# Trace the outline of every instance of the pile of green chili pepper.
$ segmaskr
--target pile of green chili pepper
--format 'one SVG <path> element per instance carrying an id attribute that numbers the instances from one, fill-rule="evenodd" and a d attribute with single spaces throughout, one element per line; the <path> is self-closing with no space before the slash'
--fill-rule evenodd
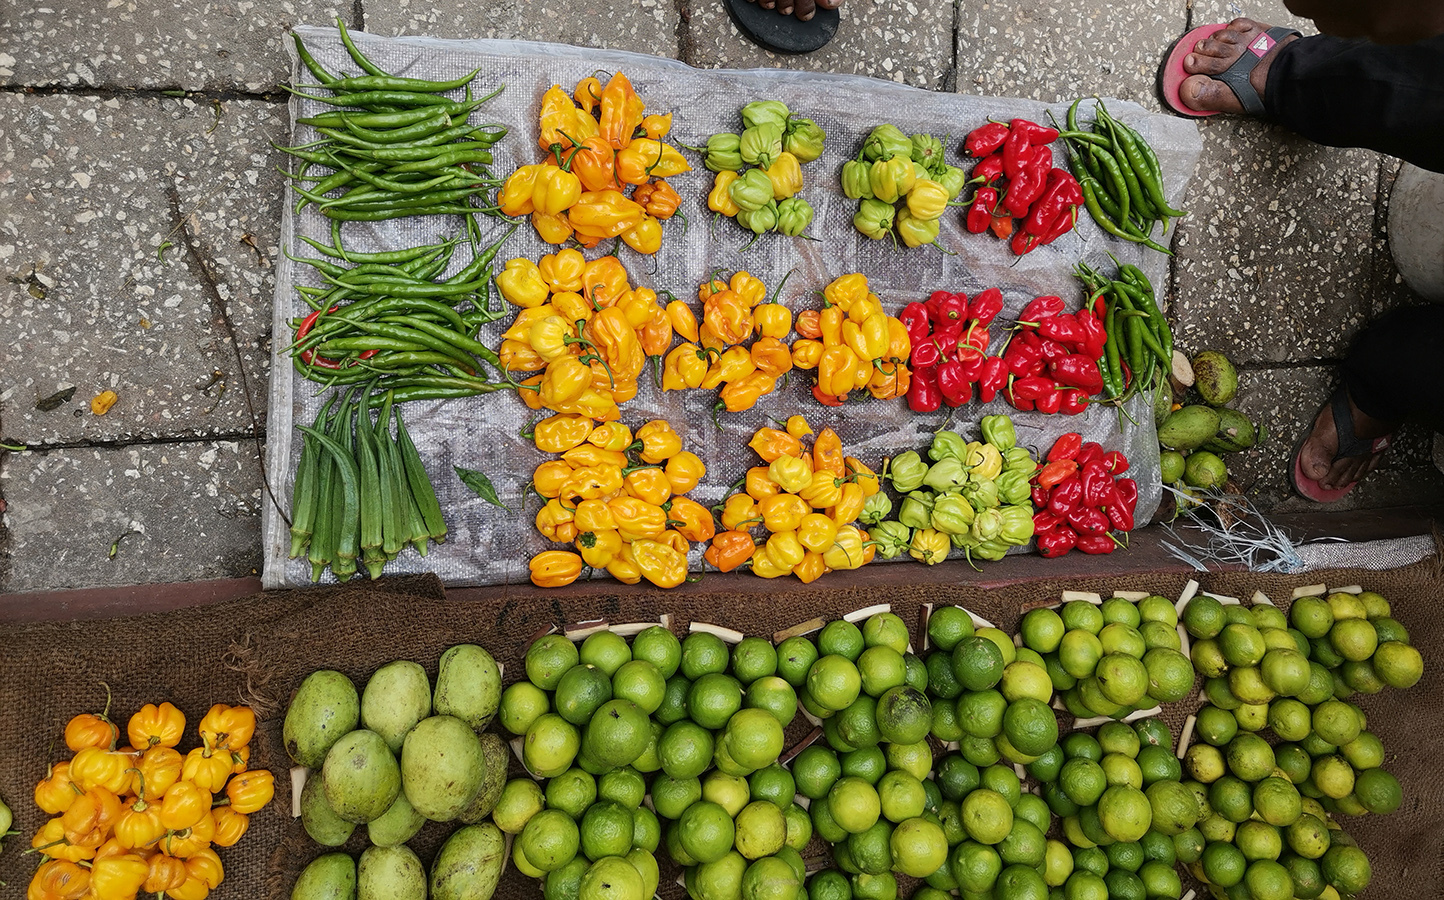
<path id="1" fill-rule="evenodd" d="M 303 161 L 299 171 L 286 173 L 299 197 L 296 212 L 313 203 L 322 214 L 335 221 L 378 221 L 414 215 L 468 214 L 477 212 L 499 214 L 495 207 L 472 206 L 469 199 L 499 185 L 486 166 L 492 162 L 491 147 L 507 133 L 503 126 L 474 126 L 468 123 L 469 114 L 500 92 L 502 88 L 473 101 L 470 86 L 479 69 L 453 81 L 434 81 L 389 75 L 356 49 L 341 19 L 337 20 L 340 36 L 353 61 L 367 74 L 337 75 L 327 71 L 308 52 L 299 36 L 293 36 L 301 62 L 332 96 L 319 96 L 288 87 L 294 95 L 343 108 L 297 119 L 297 123 L 314 127 L 323 138 L 297 147 L 277 147 Z M 466 87 L 465 100 L 449 99 L 442 94 Z M 327 175 L 308 174 L 313 166 L 330 170 Z M 344 189 L 337 197 L 326 195 Z"/>
<path id="2" fill-rule="evenodd" d="M 429 540 L 444 542 L 447 530 L 435 492 L 395 404 L 395 392 L 386 391 L 374 423 L 371 414 L 372 386 L 363 386 L 352 398 L 350 387 L 333 395 L 320 410 L 312 427 L 300 426 L 305 436 L 292 496 L 291 559 L 305 554 L 312 566 L 312 580 L 317 582 L 327 565 L 338 579 L 345 580 L 358 571 L 358 560 L 372 579 L 379 577 L 384 566 L 409 545 L 425 556 Z"/>
<path id="3" fill-rule="evenodd" d="M 491 365 L 504 380 L 505 371 L 496 352 L 476 339 L 478 328 L 505 315 L 505 304 L 491 296 L 491 261 L 517 226 L 512 226 L 498 241 L 476 253 L 466 266 L 442 282 L 431 280 L 445 270 L 458 239 L 401 250 L 367 253 L 345 251 L 335 230 L 333 247 L 305 237 L 301 238 L 328 258 L 289 257 L 318 270 L 328 287 L 297 287 L 314 312 L 291 323 L 295 331 L 290 349 L 296 371 L 309 380 L 328 385 L 376 381 L 378 390 L 393 392 L 394 402 L 474 396 L 514 387 L 509 380 L 491 381 L 484 366 Z M 339 261 L 355 263 L 349 269 Z"/>
<path id="4" fill-rule="evenodd" d="M 1095 105 L 1095 118 L 1090 130 L 1081 130 L 1076 119 L 1081 97 L 1070 106 L 1067 116 L 1067 129 L 1060 133 L 1071 148 L 1069 165 L 1083 192 L 1086 207 L 1097 224 L 1107 233 L 1170 255 L 1172 251 L 1150 238 L 1155 224 L 1162 222 L 1164 235 L 1168 231 L 1170 220 L 1188 214 L 1168 206 L 1163 192 L 1161 168 L 1152 147 L 1136 130 L 1111 116 L 1100 100 Z"/>
<path id="5" fill-rule="evenodd" d="M 1097 312 L 1097 303 L 1102 302 L 1106 334 L 1105 353 L 1099 361 L 1104 396 L 1109 399 L 1125 399 L 1140 391 L 1150 391 L 1169 373 L 1172 361 L 1173 340 L 1169 324 L 1158 308 L 1151 283 L 1139 267 L 1118 262 L 1119 277 L 1112 281 L 1085 263 L 1080 263 L 1073 272 L 1084 284 L 1090 295 L 1086 305 Z"/>

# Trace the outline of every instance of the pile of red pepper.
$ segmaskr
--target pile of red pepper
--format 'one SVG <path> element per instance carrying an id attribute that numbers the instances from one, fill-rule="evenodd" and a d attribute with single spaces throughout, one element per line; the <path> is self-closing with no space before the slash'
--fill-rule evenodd
<path id="1" fill-rule="evenodd" d="M 1110 532 L 1130 532 L 1133 528 L 1138 489 L 1134 479 L 1116 477 L 1130 467 L 1126 456 L 1119 451 L 1106 451 L 1096 442 L 1083 442 L 1079 433 L 1068 433 L 1059 438 L 1047 455 L 1046 462 L 1034 476 L 1031 499 L 1037 510 L 1033 518 L 1039 554 L 1047 558 L 1060 557 L 1075 548 L 1086 554 L 1107 554 L 1123 544 Z"/>
<path id="2" fill-rule="evenodd" d="M 934 291 L 928 301 L 909 303 L 898 316 L 910 336 L 912 377 L 907 394 L 909 406 L 915 412 L 935 412 L 943 403 L 956 408 L 972 399 L 974 383 L 982 403 L 990 402 L 1007 385 L 1009 372 L 1001 357 L 987 355 L 991 338 L 989 327 L 1003 307 L 1002 294 L 997 288 L 988 288 L 970 300 L 966 294 Z"/>
<path id="3" fill-rule="evenodd" d="M 1058 130 L 1015 118 L 1007 125 L 993 121 L 971 132 L 964 141 L 963 155 L 980 159 L 971 174 L 970 183 L 979 185 L 965 215 L 966 230 L 976 234 L 991 229 L 1001 240 L 1011 238 L 1012 253 L 1021 256 L 1056 239 L 1074 228 L 1084 198 L 1078 181 L 1067 170 L 1055 167 L 1050 146 L 1059 136 Z M 1016 229 L 1013 218 L 1024 220 Z"/>
<path id="4" fill-rule="evenodd" d="M 1064 301 L 1058 296 L 1043 296 L 1031 301 L 1019 315 L 1018 327 L 1001 357 L 1011 378 L 1004 395 L 1008 403 L 1018 410 L 1076 415 L 1084 411 L 1093 397 L 1104 391 L 1099 359 L 1104 355 L 1107 337 L 1097 299 L 1092 309 L 1084 308 L 1075 313 L 1063 313 Z"/>

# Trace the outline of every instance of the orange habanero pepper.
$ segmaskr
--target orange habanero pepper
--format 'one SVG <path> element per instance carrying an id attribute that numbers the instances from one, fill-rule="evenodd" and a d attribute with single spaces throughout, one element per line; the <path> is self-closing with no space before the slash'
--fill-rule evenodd
<path id="1" fill-rule="evenodd" d="M 614 150 L 622 150 L 631 143 L 636 130 L 641 123 L 645 107 L 628 79 L 622 72 L 613 75 L 601 93 L 599 119 L 599 134 Z"/>
<path id="2" fill-rule="evenodd" d="M 800 440 L 784 431 L 768 427 L 757 430 L 748 445 L 765 461 L 769 463 L 783 456 L 800 457 L 803 452 Z"/>
<path id="3" fill-rule="evenodd" d="M 681 199 L 678 193 L 666 181 L 658 180 L 637 187 L 633 194 L 633 200 L 642 204 L 649 215 L 662 220 L 668 219 L 677 212 Z"/>
<path id="4" fill-rule="evenodd" d="M 787 345 L 776 338 L 768 336 L 760 338 L 754 341 L 750 349 L 751 358 L 758 371 L 774 378 L 782 376 L 793 368 L 791 352 Z"/>
<path id="5" fill-rule="evenodd" d="M 704 560 L 723 573 L 732 571 L 750 560 L 756 549 L 752 536 L 746 532 L 728 531 L 715 535 L 710 546 L 704 553 Z"/>
<path id="6" fill-rule="evenodd" d="M 543 552 L 532 558 L 529 564 L 530 579 L 536 585 L 544 588 L 561 587 L 572 583 L 580 576 L 584 560 L 577 554 L 569 551 L 551 550 Z"/>

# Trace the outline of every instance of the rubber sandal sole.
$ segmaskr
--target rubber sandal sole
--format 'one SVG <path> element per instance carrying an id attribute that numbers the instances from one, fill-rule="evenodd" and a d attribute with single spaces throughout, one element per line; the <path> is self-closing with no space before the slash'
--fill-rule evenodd
<path id="1" fill-rule="evenodd" d="M 804 23 L 792 15 L 783 16 L 774 9 L 764 9 L 756 3 L 745 0 L 721 0 L 733 22 L 741 33 L 755 43 L 771 52 L 790 55 L 812 52 L 828 44 L 837 32 L 840 21 L 839 11 L 819 8 L 811 20 Z"/>
<path id="2" fill-rule="evenodd" d="M 1302 471 L 1301 456 L 1302 447 L 1312 432 L 1311 426 L 1298 440 L 1294 446 L 1290 471 L 1290 478 L 1294 491 L 1306 499 L 1318 503 L 1334 503 L 1347 495 L 1357 486 L 1358 480 L 1340 488 L 1331 490 L 1323 488 L 1319 482 L 1306 476 Z M 1371 441 L 1370 452 L 1374 454 L 1381 454 L 1389 448 L 1393 435 L 1387 435 Z M 1332 405 L 1333 399 L 1332 395 L 1316 411 L 1310 422 L 1316 421 L 1319 414 Z"/>
<path id="3" fill-rule="evenodd" d="M 1222 111 L 1200 111 L 1189 108 L 1182 101 L 1179 93 L 1182 82 L 1193 75 L 1184 69 L 1184 60 L 1194 49 L 1199 42 L 1226 28 L 1227 22 L 1196 27 L 1173 42 L 1159 70 L 1159 88 L 1163 101 L 1167 107 L 1178 115 L 1194 118 L 1202 118 L 1217 115 Z"/>

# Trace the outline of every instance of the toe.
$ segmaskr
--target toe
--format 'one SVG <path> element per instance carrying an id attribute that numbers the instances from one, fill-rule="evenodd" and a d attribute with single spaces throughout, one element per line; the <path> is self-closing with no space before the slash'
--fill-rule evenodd
<path id="1" fill-rule="evenodd" d="M 777 7 L 777 11 L 780 15 L 787 16 L 792 15 L 794 7 L 794 0 L 778 0 Z"/>
<path id="2" fill-rule="evenodd" d="M 816 5 L 815 0 L 796 0 L 795 14 L 798 19 L 805 22 L 810 20 L 815 16 L 816 10 Z"/>
<path id="3" fill-rule="evenodd" d="M 1237 53 L 1230 57 L 1224 57 L 1199 53 L 1191 53 L 1184 59 L 1184 70 L 1190 73 L 1204 75 L 1217 75 L 1227 70 L 1232 63 L 1237 57 Z"/>
<path id="4" fill-rule="evenodd" d="M 815 0 L 815 4 L 818 8 L 831 10 L 839 8 L 842 4 L 844 0 Z"/>
<path id="5" fill-rule="evenodd" d="M 1239 112 L 1242 108 L 1237 99 L 1226 85 L 1205 75 L 1194 75 L 1184 80 L 1179 86 L 1179 96 L 1183 103 L 1191 109 L 1203 111 Z"/>

